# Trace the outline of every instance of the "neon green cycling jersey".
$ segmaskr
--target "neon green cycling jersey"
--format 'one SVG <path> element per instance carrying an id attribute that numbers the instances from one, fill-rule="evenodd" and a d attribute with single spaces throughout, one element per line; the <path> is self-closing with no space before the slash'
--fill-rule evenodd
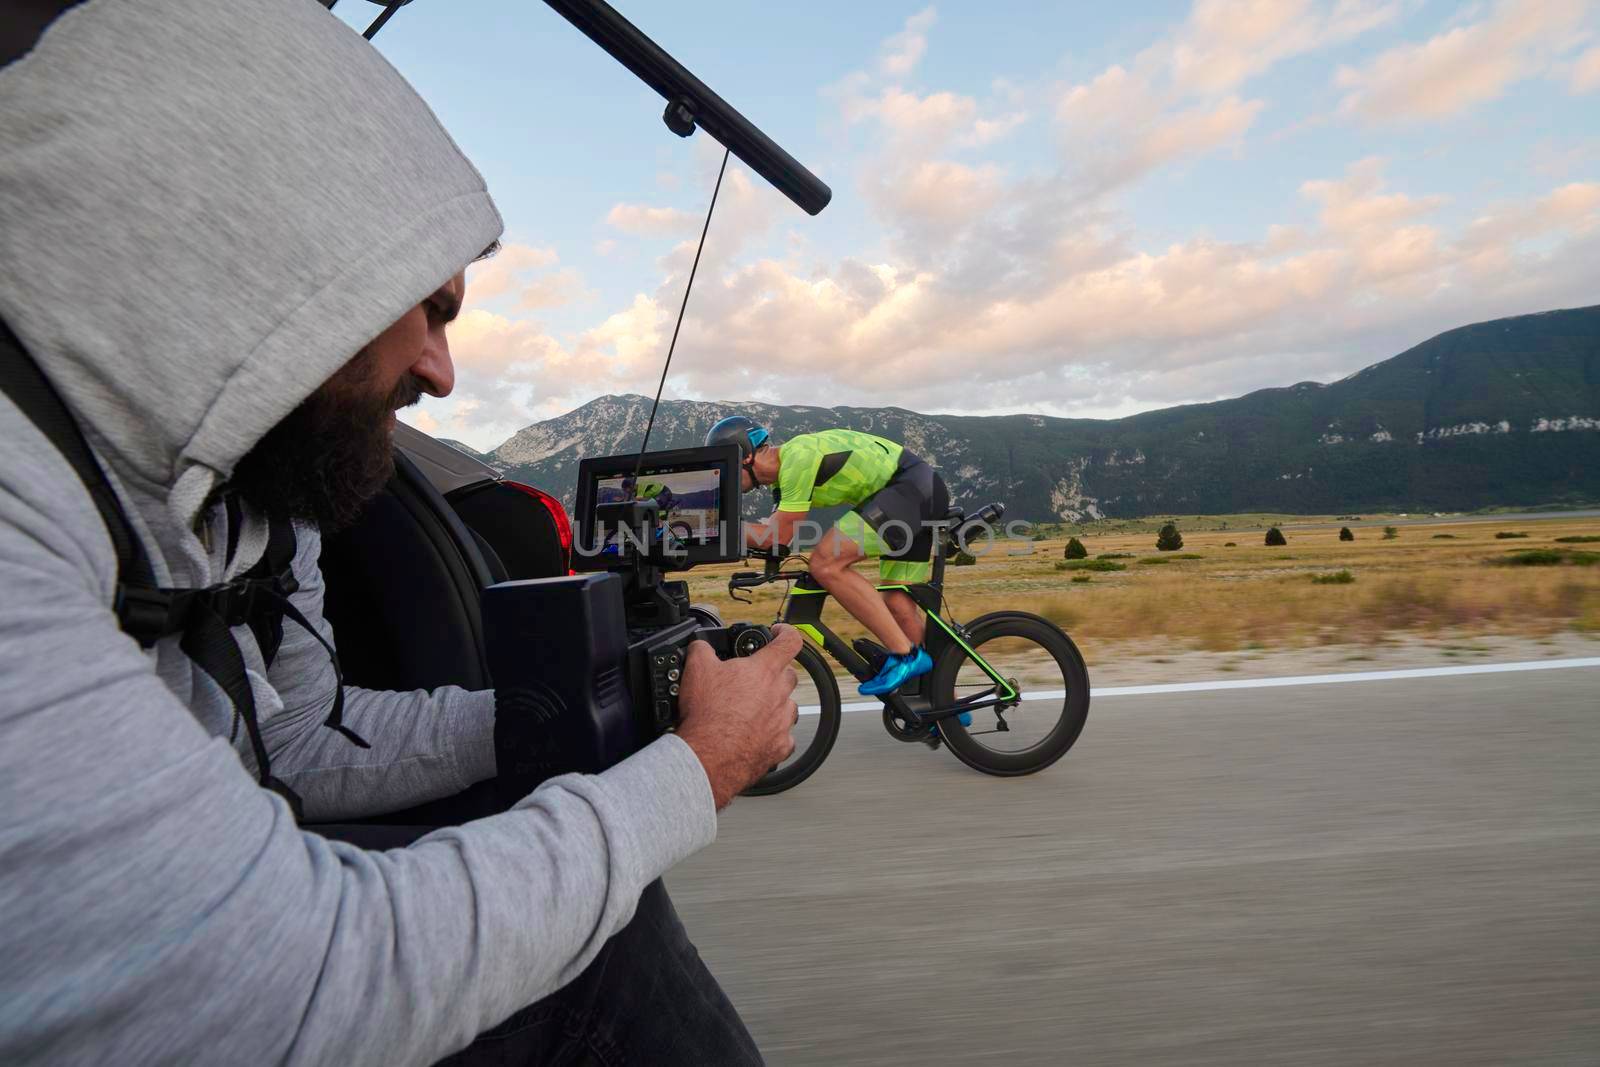
<path id="1" fill-rule="evenodd" d="M 780 465 L 778 478 L 779 510 L 789 512 L 805 512 L 811 509 L 847 504 L 859 504 L 885 486 L 896 473 L 903 449 L 899 443 L 862 432 L 843 429 L 832 429 L 798 436 L 780 445 Z"/>

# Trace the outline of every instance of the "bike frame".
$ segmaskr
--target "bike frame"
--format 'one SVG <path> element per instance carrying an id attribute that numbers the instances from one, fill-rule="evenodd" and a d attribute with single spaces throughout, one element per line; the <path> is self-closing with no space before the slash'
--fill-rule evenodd
<path id="1" fill-rule="evenodd" d="M 901 693 L 891 693 L 879 699 L 906 723 L 927 724 L 973 709 L 1008 706 L 1017 702 L 1021 696 L 1011 681 L 1000 674 L 966 641 L 963 629 L 941 617 L 938 610 L 942 597 L 941 575 L 943 558 L 935 560 L 935 575 L 932 583 L 877 585 L 879 592 L 900 591 L 909 594 L 926 615 L 924 646 L 936 664 L 947 651 L 959 646 L 995 685 L 990 689 L 941 708 L 913 708 Z M 870 663 L 821 620 L 828 593 L 808 572 L 795 579 L 780 620 L 795 627 L 860 681 L 872 677 Z"/>

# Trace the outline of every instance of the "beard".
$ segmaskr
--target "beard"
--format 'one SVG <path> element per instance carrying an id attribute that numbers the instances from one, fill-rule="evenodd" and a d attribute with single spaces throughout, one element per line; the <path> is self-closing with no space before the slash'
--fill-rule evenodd
<path id="1" fill-rule="evenodd" d="M 263 436 L 239 462 L 228 484 L 257 509 L 273 517 L 313 521 L 329 532 L 350 526 L 393 473 L 392 413 L 418 402 L 423 391 L 421 381 L 408 373 L 388 393 L 376 393 L 373 380 L 376 361 L 366 348 Z"/>

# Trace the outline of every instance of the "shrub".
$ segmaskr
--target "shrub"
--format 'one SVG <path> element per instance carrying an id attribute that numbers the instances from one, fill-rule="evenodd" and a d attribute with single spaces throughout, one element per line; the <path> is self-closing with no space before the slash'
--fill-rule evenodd
<path id="1" fill-rule="evenodd" d="M 1198 560 L 1206 558 L 1202 555 L 1193 553 L 1180 553 L 1170 558 L 1178 560 Z"/>
<path id="2" fill-rule="evenodd" d="M 1525 566 L 1553 566 L 1566 564 L 1577 566 L 1590 566 L 1600 562 L 1600 552 L 1592 552 L 1564 549 L 1526 549 L 1515 551 L 1504 557 L 1489 561 L 1498 565 Z"/>
<path id="3" fill-rule="evenodd" d="M 1456 539 L 1456 535 L 1446 533 L 1433 534 L 1431 539 Z"/>
<path id="4" fill-rule="evenodd" d="M 1286 538 L 1278 527 L 1274 526 L 1267 530 L 1264 542 L 1266 546 L 1283 546 L 1287 544 Z"/>
<path id="5" fill-rule="evenodd" d="M 1159 551 L 1176 551 L 1182 548 L 1183 540 L 1175 524 L 1170 522 L 1161 527 L 1156 546 Z"/>
<path id="6" fill-rule="evenodd" d="M 1354 534 L 1349 527 L 1341 527 L 1338 537 L 1341 542 L 1347 542 L 1355 540 Z"/>
<path id="7" fill-rule="evenodd" d="M 1600 535 L 1578 535 L 1574 536 L 1559 537 L 1554 539 L 1557 543 L 1600 543 Z"/>
<path id="8" fill-rule="evenodd" d="M 1065 560 L 1055 562 L 1055 569 L 1059 571 L 1081 571 L 1110 572 L 1126 570 L 1126 565 L 1108 560 L 1086 560 Z"/>
<path id="9" fill-rule="evenodd" d="M 949 557 L 948 563 L 953 566 L 968 566 L 975 565 L 977 561 L 976 557 L 972 554 L 958 548 L 955 553 Z"/>
<path id="10" fill-rule="evenodd" d="M 1392 540 L 1398 538 L 1398 529 L 1393 526 L 1384 526 L 1383 540 Z"/>
<path id="11" fill-rule="evenodd" d="M 1146 557 L 1138 560 L 1139 564 L 1150 565 L 1159 565 L 1168 564 L 1173 561 L 1168 557 Z"/>
<path id="12" fill-rule="evenodd" d="M 1334 585 L 1351 584 L 1356 580 L 1348 569 L 1331 573 L 1311 576 L 1313 584 Z"/>
<path id="13" fill-rule="evenodd" d="M 1524 532 L 1519 532 L 1501 531 L 1494 535 L 1496 539 L 1517 539 L 1526 538 L 1530 535 Z"/>
<path id="14" fill-rule="evenodd" d="M 1097 556 L 1097 559 L 1105 560 L 1126 559 L 1134 558 L 1134 554 L 1130 553 L 1105 553 Z"/>
<path id="15" fill-rule="evenodd" d="M 1086 583 L 1092 581 L 1092 576 L 1088 574 L 1079 574 L 1071 577 L 1070 580 L 1073 583 Z"/>
<path id="16" fill-rule="evenodd" d="M 1225 542 L 1224 547 L 1228 548 L 1237 547 L 1237 543 L 1229 541 L 1231 542 Z"/>
<path id="17" fill-rule="evenodd" d="M 1067 543 L 1064 550 L 1064 558 L 1069 560 L 1086 558 L 1088 554 L 1086 548 L 1078 538 L 1072 536 Z"/>

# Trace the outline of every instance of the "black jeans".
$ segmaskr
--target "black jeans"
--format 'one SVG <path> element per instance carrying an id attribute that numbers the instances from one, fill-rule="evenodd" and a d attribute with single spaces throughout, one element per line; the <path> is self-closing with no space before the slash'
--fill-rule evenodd
<path id="1" fill-rule="evenodd" d="M 689 940 L 661 880 L 648 885 L 630 922 L 609 940 L 581 975 L 556 993 L 517 1012 L 500 1025 L 480 1035 L 473 1044 L 440 1062 L 439 1067 L 505 1067 L 529 1065 L 740 1065 L 764 1063 L 759 1051 L 739 1016 Z"/>

